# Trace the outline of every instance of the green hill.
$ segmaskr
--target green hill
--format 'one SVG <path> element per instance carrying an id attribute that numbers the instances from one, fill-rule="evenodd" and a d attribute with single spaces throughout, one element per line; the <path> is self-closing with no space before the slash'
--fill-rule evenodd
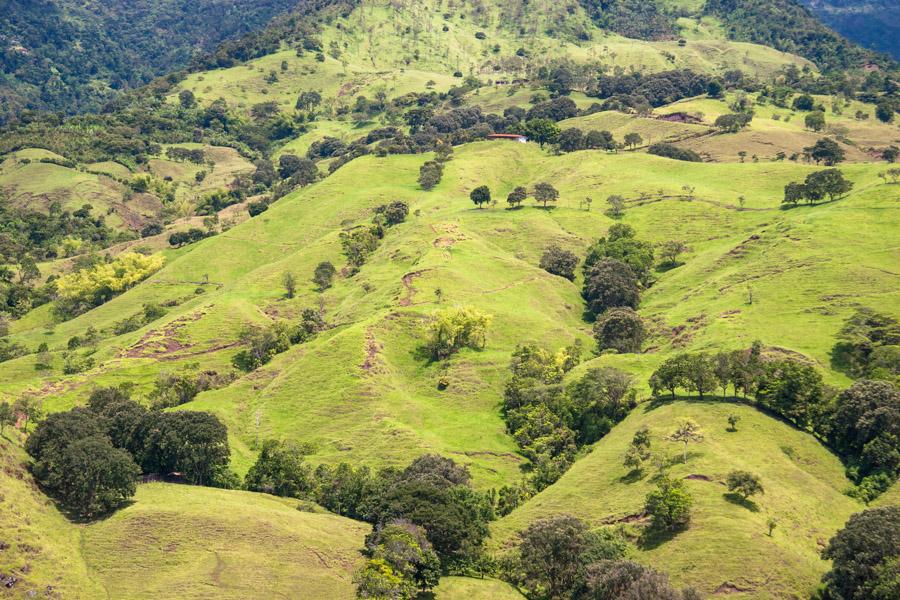
<path id="1" fill-rule="evenodd" d="M 649 543 L 636 551 L 633 558 L 654 567 L 663 566 L 677 584 L 693 586 L 705 594 L 733 593 L 742 598 L 779 598 L 794 594 L 803 597 L 814 589 L 828 565 L 817 554 L 828 540 L 861 505 L 843 494 L 849 483 L 840 464 L 817 440 L 749 407 L 718 401 L 699 402 L 682 401 L 642 404 L 561 478 L 558 482 L 494 525 L 493 543 L 501 547 L 512 542 L 516 533 L 533 520 L 556 514 L 572 514 L 596 526 L 622 524 L 627 529 L 643 521 L 644 496 L 653 488 L 652 477 L 631 478 L 621 461 L 635 431 L 642 426 L 650 427 L 653 450 L 665 456 L 672 476 L 685 479 L 695 504 L 690 528 L 669 539 Z M 759 475 L 766 492 L 747 506 L 726 497 L 725 478 L 731 470 L 747 470 Z M 664 440 L 681 418 L 697 421 L 705 435 L 702 443 L 689 445 L 687 463 L 681 463 L 681 446 Z M 741 417 L 736 432 L 728 431 L 727 415 L 733 413 Z M 778 524 L 769 538 L 767 521 L 773 517 Z"/>

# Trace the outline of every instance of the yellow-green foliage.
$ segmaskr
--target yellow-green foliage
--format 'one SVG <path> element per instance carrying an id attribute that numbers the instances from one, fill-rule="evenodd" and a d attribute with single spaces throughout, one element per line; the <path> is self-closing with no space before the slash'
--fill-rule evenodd
<path id="1" fill-rule="evenodd" d="M 159 254 L 148 256 L 137 253 L 129 252 L 120 255 L 110 262 L 97 265 L 88 269 L 83 269 L 61 277 L 57 281 L 57 293 L 60 299 L 66 302 L 89 302 L 101 294 L 118 294 L 132 287 L 161 268 L 166 260 Z"/>
<path id="2" fill-rule="evenodd" d="M 470 306 L 439 310 L 434 313 L 429 324 L 430 339 L 430 350 L 434 358 L 445 358 L 454 352 L 464 347 L 477 348 L 482 348 L 486 342 L 487 332 L 493 317 Z"/>

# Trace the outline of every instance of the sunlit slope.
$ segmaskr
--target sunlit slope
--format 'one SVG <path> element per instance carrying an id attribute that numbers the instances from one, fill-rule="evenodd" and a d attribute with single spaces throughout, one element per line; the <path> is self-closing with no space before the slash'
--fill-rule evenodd
<path id="1" fill-rule="evenodd" d="M 11 441 L 15 434 L 7 427 L 0 439 L 0 533 L 0 575 L 4 598 L 27 598 L 44 596 L 68 598 L 94 598 L 105 597 L 102 587 L 93 579 L 80 553 L 80 527 L 68 521 L 38 488 L 25 466 L 26 456 L 19 446 Z"/>
<path id="2" fill-rule="evenodd" d="M 812 591 L 829 564 L 819 558 L 819 552 L 851 514 L 865 507 L 842 493 L 849 485 L 839 460 L 811 436 L 747 406 L 715 402 L 681 401 L 641 405 L 552 486 L 494 525 L 492 542 L 501 548 L 513 542 L 517 533 L 536 519 L 558 514 L 572 514 L 594 525 L 641 522 L 645 495 L 653 488 L 651 465 L 643 478 L 630 477 L 621 460 L 634 433 L 641 426 L 650 427 L 653 452 L 666 458 L 671 477 L 684 478 L 694 499 L 692 522 L 688 530 L 638 547 L 633 558 L 666 571 L 676 583 L 695 586 L 705 594 L 733 593 L 736 598 L 783 598 Z M 726 497 L 725 477 L 732 470 L 747 470 L 759 475 L 766 492 L 745 505 Z M 682 446 L 663 440 L 684 417 L 698 422 L 705 436 L 702 443 L 689 445 L 687 463 L 682 465 Z M 735 432 L 728 431 L 727 416 L 733 412 L 741 417 Z M 767 523 L 772 517 L 777 523 L 770 538 Z"/>
<path id="3" fill-rule="evenodd" d="M 511 351 L 523 340 L 559 347 L 579 337 L 591 348 L 590 325 L 583 321 L 579 285 L 547 274 L 536 266 L 546 245 L 555 242 L 580 254 L 614 222 L 600 212 L 609 194 L 623 194 L 629 201 L 623 221 L 635 227 L 640 238 L 655 242 L 681 238 L 691 247 L 683 266 L 658 275 L 658 282 L 645 293 L 641 309 L 653 333 L 645 354 L 600 359 L 632 371 L 641 385 L 656 363 L 673 351 L 746 347 L 754 340 L 804 353 L 818 362 L 833 383 L 846 381 L 829 369 L 829 351 L 846 317 L 861 303 L 898 316 L 897 251 L 889 242 L 898 225 L 894 187 L 881 183 L 876 165 L 851 165 L 843 169 L 856 185 L 852 195 L 830 204 L 783 211 L 778 208 L 783 186 L 815 169 L 790 163 L 707 164 L 678 162 L 637 153 L 582 152 L 552 157 L 533 145 L 481 142 L 458 148 L 438 188 L 428 193 L 419 190 L 415 180 L 425 156 L 364 157 L 345 166 L 324 181 L 279 200 L 269 211 L 220 235 L 169 255 L 168 265 L 144 283 L 99 308 L 65 323 L 49 326 L 49 306 L 28 315 L 14 339 L 33 347 L 46 340 L 55 356 L 56 371 L 48 377 L 34 370 L 34 355 L 2 363 L 0 373 L 5 398 L 29 391 L 44 397 L 46 408 L 56 411 L 83 400 L 94 385 L 136 382 L 138 394 L 146 393 L 158 374 L 192 364 L 227 372 L 243 326 L 297 318 L 302 308 L 318 306 L 320 297 L 308 279 L 320 260 L 343 264 L 338 233 L 344 228 L 370 221 L 373 207 L 395 199 L 409 202 L 412 211 L 406 223 L 393 228 L 356 277 L 340 279 L 321 297 L 330 329 L 224 389 L 203 394 L 187 408 L 212 410 L 227 420 L 240 472 L 250 464 L 256 438 L 281 437 L 312 442 L 321 460 L 402 465 L 421 452 L 441 452 L 471 464 L 481 486 L 517 480 L 519 459 L 497 411 Z M 434 291 L 440 287 L 444 306 L 468 304 L 495 315 L 484 351 L 464 351 L 445 364 L 429 364 L 416 354 L 424 340 L 423 319 L 440 307 Z M 142 310 L 144 303 L 174 301 L 166 316 L 143 329 L 101 342 L 93 371 L 65 377 L 58 373 L 67 339 L 92 326 L 101 329 Z M 530 205 L 515 211 L 504 210 L 505 196 L 516 185 L 530 185 L 549 180 L 562 191 L 558 208 L 547 211 Z M 478 210 L 468 199 L 468 191 L 483 183 L 490 186 L 499 206 Z M 301 281 L 296 299 L 286 301 L 280 281 L 287 270 Z M 590 213 L 578 207 L 586 196 L 594 199 Z M 448 390 L 436 390 L 441 375 L 450 379 Z M 688 201 L 682 185 L 695 187 Z"/>
<path id="4" fill-rule="evenodd" d="M 257 597 L 322 598 L 348 598 L 353 596 L 352 573 L 363 559 L 360 553 L 369 525 L 331 515 L 297 511 L 295 503 L 260 494 L 167 484 L 140 485 L 133 504 L 110 517 L 85 528 L 82 550 L 94 577 L 103 584 L 110 598 L 240 598 Z"/>

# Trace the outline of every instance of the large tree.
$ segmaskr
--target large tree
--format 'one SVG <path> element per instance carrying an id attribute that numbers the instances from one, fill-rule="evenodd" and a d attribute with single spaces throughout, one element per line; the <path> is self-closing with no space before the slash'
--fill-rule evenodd
<path id="1" fill-rule="evenodd" d="M 900 506 L 888 506 L 863 511 L 850 517 L 844 528 L 832 537 L 822 554 L 823 558 L 832 560 L 832 568 L 823 578 L 828 598 L 835 600 L 887 600 L 892 597 L 876 595 L 878 587 L 889 588 L 889 584 L 881 578 L 900 554 Z"/>
<path id="2" fill-rule="evenodd" d="M 611 308 L 624 307 L 636 309 L 639 302 L 640 290 L 638 279 L 628 265 L 618 260 L 611 258 L 601 258 L 586 271 L 583 291 L 583 295 L 591 312 L 598 315 Z"/>

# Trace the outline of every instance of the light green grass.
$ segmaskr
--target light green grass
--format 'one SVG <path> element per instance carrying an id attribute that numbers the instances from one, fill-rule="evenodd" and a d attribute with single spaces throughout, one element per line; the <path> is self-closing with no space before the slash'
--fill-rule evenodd
<path id="1" fill-rule="evenodd" d="M 434 589 L 433 594 L 436 600 L 520 600 L 524 597 L 509 584 L 495 579 L 481 579 L 452 576 L 442 578 L 438 587 Z"/>
<path id="2" fill-rule="evenodd" d="M 25 466 L 26 457 L 21 449 L 19 435 L 7 426 L 0 441 L 0 540 L 9 546 L 0 551 L 0 573 L 19 578 L 12 588 L 3 588 L 3 598 L 29 598 L 49 592 L 62 598 L 101 598 L 106 596 L 101 587 L 92 575 L 80 552 L 81 537 L 79 527 L 69 522 L 37 487 Z"/>
<path id="3" fill-rule="evenodd" d="M 642 512 L 645 495 L 653 488 L 651 465 L 645 477 L 633 481 L 621 461 L 634 432 L 641 426 L 650 427 L 653 451 L 673 463 L 668 473 L 676 478 L 696 477 L 685 482 L 695 501 L 689 529 L 650 547 L 633 551 L 633 558 L 656 568 L 664 568 L 676 584 L 694 586 L 707 596 L 730 584 L 743 591 L 736 598 L 783 598 L 795 594 L 802 598 L 812 591 L 829 564 L 818 557 L 821 549 L 851 514 L 865 507 L 842 493 L 849 485 L 840 462 L 813 438 L 750 407 L 715 401 L 705 403 L 678 401 L 655 407 L 649 403 L 638 407 L 555 484 L 494 525 L 492 543 L 501 548 L 515 542 L 515 534 L 536 519 L 558 514 L 572 514 L 598 527 Z M 753 498 L 753 505 L 745 506 L 726 499 L 724 481 L 730 470 L 749 470 L 760 477 L 766 493 Z M 682 418 L 697 421 L 705 436 L 703 442 L 689 446 L 687 463 L 681 464 L 682 446 L 664 440 Z M 736 432 L 727 431 L 727 417 L 731 412 L 741 417 Z M 772 537 L 768 537 L 767 521 L 770 517 L 778 521 Z M 637 533 L 635 525 L 629 525 L 627 530 Z"/>
<path id="4" fill-rule="evenodd" d="M 320 599 L 353 597 L 352 573 L 363 560 L 359 552 L 370 526 L 337 516 L 297 511 L 293 502 L 259 494 L 166 484 L 140 485 L 133 504 L 110 517 L 85 528 L 82 549 L 93 575 L 104 587 L 110 598 L 218 598 L 279 597 Z"/>

